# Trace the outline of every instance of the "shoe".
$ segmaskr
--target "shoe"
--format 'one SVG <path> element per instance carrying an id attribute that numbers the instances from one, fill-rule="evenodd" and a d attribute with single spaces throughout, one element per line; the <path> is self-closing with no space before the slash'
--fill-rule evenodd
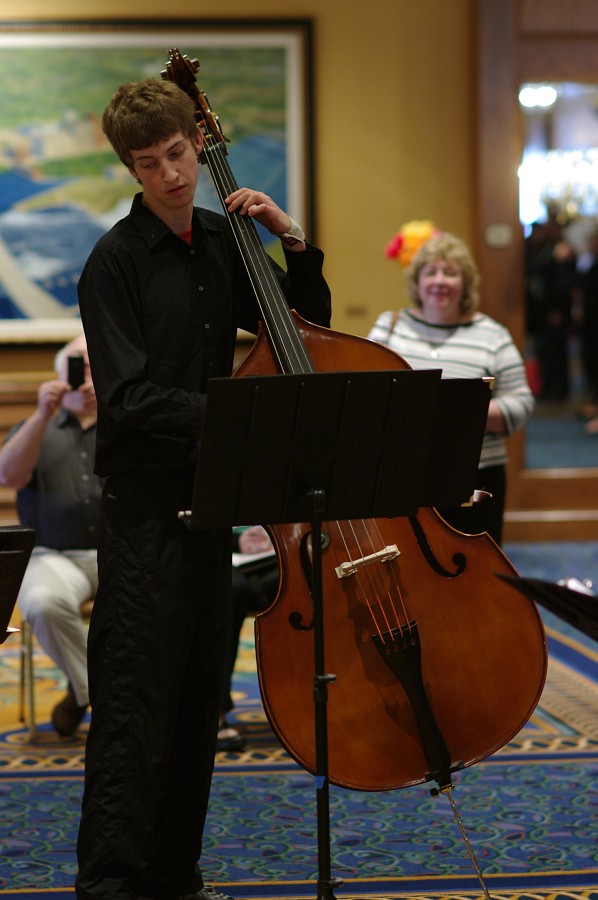
<path id="1" fill-rule="evenodd" d="M 230 896 L 223 893 L 211 886 L 204 885 L 204 887 L 199 891 L 193 894 L 185 895 L 178 900 L 234 900 Z"/>
<path id="2" fill-rule="evenodd" d="M 217 752 L 234 751 L 239 751 L 245 748 L 245 740 L 237 730 L 224 721 L 219 725 L 217 740 Z M 220 900 L 217 896 L 215 900 Z"/>
<path id="3" fill-rule="evenodd" d="M 228 895 L 222 893 L 213 887 L 204 885 L 204 887 L 199 891 L 192 894 L 187 894 L 183 896 L 175 898 L 175 900 L 234 900 Z M 136 900 L 154 900 L 154 898 L 142 896 L 138 896 Z"/>
<path id="4" fill-rule="evenodd" d="M 51 721 L 54 728 L 61 737 L 68 737 L 73 735 L 76 731 L 84 717 L 88 707 L 87 705 L 81 706 L 77 705 L 76 698 L 70 685 L 64 698 L 53 708 L 51 715 Z"/>

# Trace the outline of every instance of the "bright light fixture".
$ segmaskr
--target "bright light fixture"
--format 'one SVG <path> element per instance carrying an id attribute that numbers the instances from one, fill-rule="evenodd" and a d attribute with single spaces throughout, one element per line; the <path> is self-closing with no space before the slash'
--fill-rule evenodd
<path id="1" fill-rule="evenodd" d="M 521 89 L 519 95 L 519 101 L 521 105 L 529 109 L 538 108 L 547 108 L 551 106 L 556 102 L 558 94 L 556 89 L 550 85 L 524 85 Z"/>

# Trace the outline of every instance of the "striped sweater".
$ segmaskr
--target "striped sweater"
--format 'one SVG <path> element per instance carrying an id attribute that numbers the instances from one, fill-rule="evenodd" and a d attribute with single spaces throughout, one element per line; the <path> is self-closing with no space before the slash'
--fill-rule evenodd
<path id="1" fill-rule="evenodd" d="M 379 316 L 368 336 L 372 340 L 385 344 L 404 358 L 413 369 L 441 369 L 445 378 L 479 378 L 492 375 L 495 379 L 492 398 L 498 405 L 506 423 L 507 435 L 512 433 L 523 426 L 533 410 L 534 400 L 527 381 L 523 360 L 507 329 L 486 314 L 476 313 L 471 322 L 454 325 L 434 325 L 423 322 L 408 308 L 397 314 L 388 310 Z M 487 432 L 484 438 L 479 468 L 507 464 L 507 452 L 505 436 Z"/>

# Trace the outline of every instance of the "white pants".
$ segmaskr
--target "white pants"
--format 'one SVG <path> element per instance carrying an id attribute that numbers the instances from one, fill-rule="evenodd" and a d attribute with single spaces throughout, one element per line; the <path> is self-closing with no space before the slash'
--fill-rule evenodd
<path id="1" fill-rule="evenodd" d="M 17 602 L 24 619 L 29 623 L 36 638 L 44 651 L 65 674 L 74 692 L 78 705 L 83 706 L 89 703 L 87 671 L 87 630 L 81 616 L 81 604 L 94 596 L 97 589 L 97 554 L 96 550 L 74 551 L 57 551 L 37 546 L 33 552 L 22 583 Z"/>

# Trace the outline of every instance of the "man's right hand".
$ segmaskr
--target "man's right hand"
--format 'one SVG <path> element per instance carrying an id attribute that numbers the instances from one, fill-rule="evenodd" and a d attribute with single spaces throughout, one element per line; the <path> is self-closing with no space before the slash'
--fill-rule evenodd
<path id="1" fill-rule="evenodd" d="M 10 438 L 0 446 L 0 484 L 18 490 L 24 488 L 30 481 L 37 464 L 46 427 L 59 408 L 64 395 L 71 390 L 70 385 L 62 380 L 53 380 L 41 384 L 38 390 L 38 405 L 33 412 Z"/>

